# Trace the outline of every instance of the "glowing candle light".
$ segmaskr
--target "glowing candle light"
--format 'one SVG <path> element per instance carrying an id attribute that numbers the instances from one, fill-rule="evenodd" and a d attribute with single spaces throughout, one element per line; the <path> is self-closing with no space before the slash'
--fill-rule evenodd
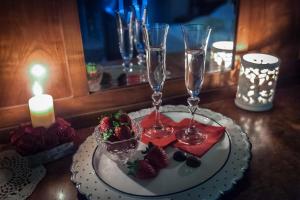
<path id="1" fill-rule="evenodd" d="M 41 86 L 38 81 L 34 81 L 34 83 L 32 89 L 34 96 L 30 98 L 28 103 L 29 107 L 32 125 L 34 127 L 43 127 L 47 128 L 51 126 L 55 121 L 55 116 L 54 111 L 53 100 L 52 96 L 51 96 L 47 94 L 43 94 L 43 90 Z M 39 65 L 36 65 L 32 67 L 31 71 L 32 77 L 33 75 L 36 79 L 43 78 L 44 75 L 45 76 L 46 71 L 43 67 Z"/>
<path id="2" fill-rule="evenodd" d="M 271 55 L 258 53 L 248 53 L 243 56 L 241 62 L 240 70 L 239 79 L 235 103 L 240 108 L 251 111 L 263 111 L 271 109 L 273 105 L 273 101 L 276 88 L 277 78 L 278 80 L 280 60 L 276 57 Z"/>
<path id="3" fill-rule="evenodd" d="M 216 67 L 212 66 L 210 67 L 213 68 L 217 68 L 214 70 L 219 71 L 219 70 L 223 71 L 230 70 L 232 66 L 233 50 L 233 42 L 231 41 L 219 41 L 213 43 L 212 46 L 211 58 L 213 62 L 212 61 L 212 65 L 216 65 Z"/>
<path id="4" fill-rule="evenodd" d="M 43 79 L 46 75 L 46 70 L 43 66 L 39 64 L 34 64 L 36 65 L 33 65 L 30 71 L 31 75 L 36 78 L 39 79 Z"/>

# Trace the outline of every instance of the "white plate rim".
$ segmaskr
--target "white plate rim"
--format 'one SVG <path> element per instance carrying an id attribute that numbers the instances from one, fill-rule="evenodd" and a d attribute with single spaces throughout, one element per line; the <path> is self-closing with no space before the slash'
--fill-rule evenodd
<path id="1" fill-rule="evenodd" d="M 219 171 L 207 180 L 196 186 L 181 192 L 168 195 L 154 196 L 145 196 L 128 194 L 121 192 L 105 183 L 101 182 L 95 172 L 92 165 L 92 157 L 97 146 L 93 136 L 89 136 L 85 142 L 80 146 L 76 154 L 74 154 L 71 169 L 72 174 L 71 179 L 75 184 L 80 193 L 85 195 L 89 199 L 101 199 L 95 197 L 100 194 L 102 200 L 102 196 L 114 199 L 113 196 L 117 199 L 150 199 L 194 199 L 193 197 L 200 199 L 218 199 L 224 192 L 231 190 L 234 185 L 242 178 L 249 165 L 251 157 L 251 145 L 246 133 L 231 119 L 208 109 L 199 108 L 196 113 L 197 114 L 207 116 L 225 127 L 230 140 L 230 145 L 231 147 L 229 155 L 226 161 Z M 97 189 L 103 190 L 102 193 L 95 189 L 88 187 L 89 183 L 88 179 L 85 174 L 84 178 L 79 178 L 82 169 L 80 166 L 89 166 L 91 183 L 95 178 L 99 180 L 93 182 L 97 182 Z M 187 107 L 183 105 L 175 106 L 171 105 L 161 106 L 161 112 L 188 112 Z M 134 119 L 145 115 L 153 111 L 152 107 L 134 112 L 128 114 L 129 116 Z M 88 156 L 83 160 L 79 160 L 87 151 L 87 147 L 88 145 L 93 152 Z M 238 164 L 234 164 L 232 160 L 235 155 L 239 160 Z M 238 151 L 234 147 L 235 142 L 244 144 L 238 146 Z M 240 166 L 240 170 L 236 168 Z M 232 169 L 236 169 L 233 173 Z"/>

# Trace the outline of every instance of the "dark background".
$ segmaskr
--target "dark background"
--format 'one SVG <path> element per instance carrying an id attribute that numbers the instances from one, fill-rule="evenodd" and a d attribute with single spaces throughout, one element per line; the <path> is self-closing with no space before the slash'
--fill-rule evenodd
<path id="1" fill-rule="evenodd" d="M 181 41 L 181 31 L 178 27 L 180 23 L 197 22 L 204 23 L 209 25 L 213 25 L 212 40 L 233 40 L 234 36 L 236 11 L 235 10 L 235 0 L 170 0 L 148 0 L 148 22 L 160 22 L 169 23 L 170 27 L 167 45 L 167 52 L 177 52 L 183 50 L 183 44 Z M 85 57 L 86 62 L 100 62 L 110 60 L 121 59 L 118 47 L 117 35 L 114 11 L 118 10 L 118 0 L 78 0 L 78 5 L 80 18 L 80 22 L 83 42 Z M 124 8 L 128 9 L 132 2 L 131 0 L 124 0 Z M 139 0 L 137 4 L 142 5 L 142 0 Z"/>

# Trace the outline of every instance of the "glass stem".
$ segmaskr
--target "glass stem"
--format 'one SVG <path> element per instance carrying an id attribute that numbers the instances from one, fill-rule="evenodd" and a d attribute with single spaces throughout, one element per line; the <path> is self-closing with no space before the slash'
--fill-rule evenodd
<path id="1" fill-rule="evenodd" d="M 157 105 L 155 107 L 155 126 L 158 127 L 160 126 L 160 120 L 159 107 L 161 106 Z"/>
<path id="2" fill-rule="evenodd" d="M 142 66 L 145 65 L 146 61 L 145 58 L 145 54 L 141 53 L 140 52 L 137 56 L 138 60 L 138 65 Z"/>
<path id="3" fill-rule="evenodd" d="M 188 125 L 189 129 L 192 129 L 194 126 L 194 111 L 193 113 L 190 109 L 191 117 L 189 123 L 189 127 Z"/>
<path id="4" fill-rule="evenodd" d="M 162 127 L 161 121 L 160 120 L 160 116 L 159 109 L 162 102 L 161 97 L 162 99 L 162 93 L 160 92 L 154 92 L 152 95 L 153 105 L 155 109 L 155 122 L 154 127 L 157 129 L 161 129 Z"/>
<path id="5" fill-rule="evenodd" d="M 132 64 L 130 59 L 125 59 L 122 65 L 123 66 L 125 71 L 127 72 L 130 71 L 131 66 Z"/>
<path id="6" fill-rule="evenodd" d="M 188 107 L 191 114 L 191 116 L 188 128 L 188 132 L 191 132 L 192 129 L 194 129 L 194 115 L 198 107 L 198 104 L 200 100 L 198 97 L 191 97 L 187 99 L 188 105 L 189 105 Z"/>

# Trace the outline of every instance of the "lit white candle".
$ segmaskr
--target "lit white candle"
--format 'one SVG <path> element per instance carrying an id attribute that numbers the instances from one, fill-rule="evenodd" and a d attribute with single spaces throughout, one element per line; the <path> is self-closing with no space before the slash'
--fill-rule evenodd
<path id="1" fill-rule="evenodd" d="M 36 81 L 33 86 L 33 92 L 35 96 L 29 99 L 29 107 L 32 125 L 34 127 L 43 127 L 47 128 L 51 126 L 55 121 L 55 116 L 54 111 L 53 100 L 52 96 L 46 94 L 42 94 L 42 88 Z"/>

